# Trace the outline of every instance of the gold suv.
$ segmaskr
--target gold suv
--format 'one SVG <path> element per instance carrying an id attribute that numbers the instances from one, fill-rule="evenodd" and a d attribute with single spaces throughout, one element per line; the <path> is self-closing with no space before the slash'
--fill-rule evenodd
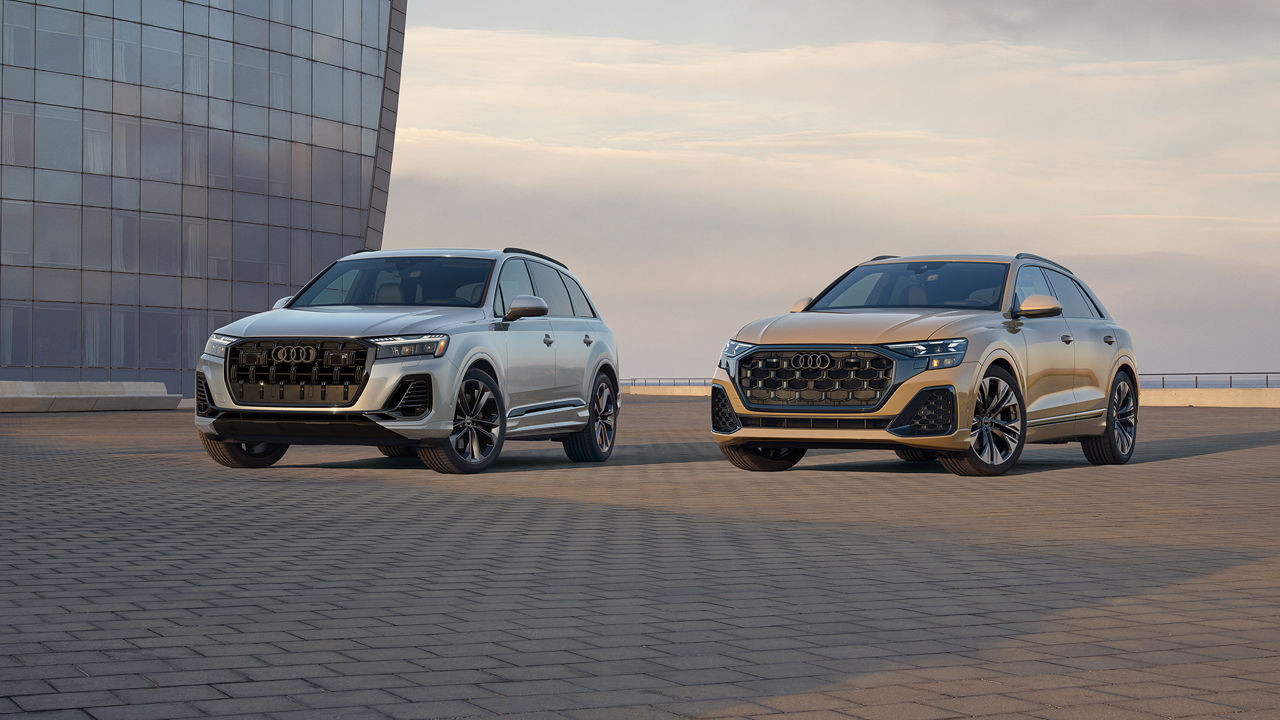
<path id="1" fill-rule="evenodd" d="M 1138 400 L 1137 367 L 1129 333 L 1117 324 L 1089 288 L 1061 264 L 1025 252 L 1016 256 L 882 256 L 852 268 L 816 297 L 798 301 L 791 313 L 746 324 L 724 347 L 712 387 L 712 431 L 724 455 L 733 465 L 756 472 L 789 469 L 812 448 L 892 448 L 904 462 L 939 462 L 958 475 L 999 475 L 1015 465 L 1026 443 L 1081 442 L 1086 459 L 1092 464 L 1123 464 L 1131 458 L 1136 442 Z"/>

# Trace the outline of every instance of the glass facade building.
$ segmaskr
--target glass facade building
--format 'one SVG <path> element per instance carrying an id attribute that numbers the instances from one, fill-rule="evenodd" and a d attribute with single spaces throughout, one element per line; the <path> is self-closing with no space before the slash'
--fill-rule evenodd
<path id="1" fill-rule="evenodd" d="M 210 331 L 242 315 L 263 311 L 343 254 L 380 247 L 391 161 L 407 0 L 0 0 L 0 380 L 75 381 L 163 380 L 172 392 L 192 393 L 194 364 Z"/>

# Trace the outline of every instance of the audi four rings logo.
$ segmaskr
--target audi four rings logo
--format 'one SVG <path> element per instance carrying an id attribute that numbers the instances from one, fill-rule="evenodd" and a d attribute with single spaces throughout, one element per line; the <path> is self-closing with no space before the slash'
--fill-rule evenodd
<path id="1" fill-rule="evenodd" d="M 791 358 L 791 367 L 798 369 L 828 369 L 832 363 L 832 359 L 830 355 L 825 353 L 798 353 Z"/>
<path id="2" fill-rule="evenodd" d="M 313 347 L 296 345 L 292 346 L 278 346 L 273 349 L 271 353 L 271 358 L 277 362 L 286 363 L 309 363 L 314 362 L 317 358 L 317 350 Z"/>

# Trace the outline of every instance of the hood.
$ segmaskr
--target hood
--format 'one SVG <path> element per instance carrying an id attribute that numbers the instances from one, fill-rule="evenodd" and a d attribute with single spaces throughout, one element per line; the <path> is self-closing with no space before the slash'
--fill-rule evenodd
<path id="1" fill-rule="evenodd" d="M 327 306 L 292 309 L 286 308 L 269 311 L 238 320 L 216 331 L 238 337 L 370 337 L 405 334 L 420 334 L 443 332 L 462 323 L 476 322 L 486 318 L 482 309 L 473 308 L 376 306 Z"/>
<path id="2" fill-rule="evenodd" d="M 894 308 L 839 311 L 789 313 L 753 322 L 742 328 L 733 338 L 739 341 L 754 344 L 878 344 L 927 340 L 946 328 L 948 337 L 963 335 L 962 329 L 1003 319 L 998 312 L 986 311 Z"/>

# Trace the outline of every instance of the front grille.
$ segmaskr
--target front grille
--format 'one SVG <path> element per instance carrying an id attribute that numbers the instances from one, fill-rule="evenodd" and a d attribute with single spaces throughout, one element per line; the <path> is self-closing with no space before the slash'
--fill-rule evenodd
<path id="1" fill-rule="evenodd" d="M 878 406 L 892 386 L 894 361 L 878 352 L 864 349 L 802 349 L 760 350 L 747 355 L 739 362 L 737 381 L 745 400 L 750 405 L 768 407 L 831 407 L 857 409 Z"/>
<path id="2" fill-rule="evenodd" d="M 955 431 L 956 404 L 954 392 L 947 386 L 946 388 L 928 388 L 919 392 L 893 422 L 892 431 L 896 434 L 906 436 L 925 436 L 948 435 Z"/>
<path id="3" fill-rule="evenodd" d="M 227 349 L 227 384 L 236 404 L 340 407 L 353 404 L 363 389 L 371 356 L 371 348 L 361 341 L 344 339 L 250 339 L 235 343 Z"/>
<path id="4" fill-rule="evenodd" d="M 210 403 L 208 388 L 206 379 L 202 372 L 197 372 L 195 382 L 194 397 L 196 414 L 200 416 L 210 416 Z"/>
<path id="5" fill-rule="evenodd" d="M 745 416 L 741 418 L 742 426 L 747 427 L 802 429 L 872 430 L 887 428 L 890 421 L 886 419 L 840 418 L 790 418 Z"/>
<path id="6" fill-rule="evenodd" d="M 432 390 L 431 377 L 426 375 L 404 377 L 389 397 L 384 409 L 385 412 L 403 418 L 418 417 L 430 411 L 432 407 Z"/>
<path id="7" fill-rule="evenodd" d="M 718 385 L 713 385 L 711 406 L 712 412 L 712 428 L 714 432 L 727 434 L 735 432 L 741 428 L 738 416 L 734 411 L 724 390 Z"/>

